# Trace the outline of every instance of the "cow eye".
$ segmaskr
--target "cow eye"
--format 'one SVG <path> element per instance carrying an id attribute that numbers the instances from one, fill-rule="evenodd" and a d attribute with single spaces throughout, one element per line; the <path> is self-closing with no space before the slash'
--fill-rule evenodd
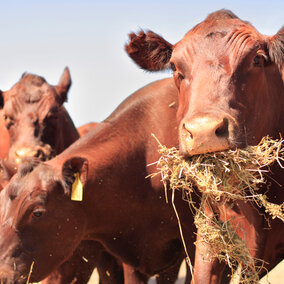
<path id="1" fill-rule="evenodd" d="M 176 67 L 174 63 L 172 63 L 171 61 L 170 66 L 173 72 L 174 71 L 175 72 L 176 71 Z"/>
<path id="2" fill-rule="evenodd" d="M 32 214 L 34 216 L 32 217 L 38 218 L 42 216 L 44 212 L 44 210 L 42 209 L 35 209 Z"/>
<path id="3" fill-rule="evenodd" d="M 262 59 L 260 55 L 258 55 L 253 58 L 253 63 L 255 67 L 261 67 L 262 63 Z"/>

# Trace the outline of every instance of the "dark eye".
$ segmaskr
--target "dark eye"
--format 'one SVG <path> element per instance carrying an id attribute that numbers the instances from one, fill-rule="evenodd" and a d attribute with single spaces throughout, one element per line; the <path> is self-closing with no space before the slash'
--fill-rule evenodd
<path id="1" fill-rule="evenodd" d="M 42 216 L 44 212 L 44 210 L 42 209 L 38 209 L 34 210 L 32 214 L 34 218 L 35 217 L 38 218 Z"/>
<path id="2" fill-rule="evenodd" d="M 261 56 L 258 55 L 254 57 L 253 62 L 254 66 L 256 67 L 260 67 L 261 65 L 262 60 Z"/>
<path id="3" fill-rule="evenodd" d="M 175 72 L 176 71 L 176 67 L 174 63 L 171 62 L 170 65 L 171 69 Z"/>

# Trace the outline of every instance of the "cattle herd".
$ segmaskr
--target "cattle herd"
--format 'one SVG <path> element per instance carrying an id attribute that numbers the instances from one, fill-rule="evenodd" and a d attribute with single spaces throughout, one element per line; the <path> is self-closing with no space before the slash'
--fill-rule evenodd
<path id="1" fill-rule="evenodd" d="M 10 90 L 0 93 L 0 190 L 0 283 L 26 283 L 30 282 L 55 283 L 87 283 L 94 268 L 98 269 L 101 284 L 114 283 L 139 284 L 146 283 L 151 276 L 155 276 L 157 283 L 166 284 L 175 283 L 181 262 L 186 258 L 175 213 L 171 205 L 165 202 L 164 187 L 158 175 L 151 179 L 145 177 L 158 171 L 153 163 L 159 159 L 158 144 L 151 136 L 152 132 L 164 146 L 177 147 L 183 157 L 257 144 L 266 134 L 276 138 L 284 134 L 284 27 L 273 36 L 263 36 L 249 23 L 241 20 L 229 10 L 221 10 L 211 14 L 191 30 L 174 46 L 152 31 L 141 31 L 129 34 L 129 40 L 125 46 L 126 52 L 139 67 L 152 72 L 172 68 L 173 77 L 154 82 L 138 90 L 122 102 L 109 117 L 100 123 L 88 123 L 77 130 L 63 104 L 66 100 L 71 81 L 69 69 L 65 69 L 57 85 L 49 85 L 43 77 L 26 73 Z M 260 277 L 284 259 L 284 224 L 280 219 L 270 219 L 265 211 L 251 203 L 239 201 L 233 204 L 228 204 L 222 212 L 239 232 L 252 257 L 263 260 L 265 266 L 259 271 Z M 175 200 L 183 232 L 184 241 L 194 268 L 192 276 L 188 268 L 185 283 L 226 283 L 230 281 L 225 264 L 215 259 L 208 261 L 206 257 L 208 250 L 194 224 L 194 218 L 180 192 L 176 192 Z M 273 165 L 266 185 L 260 189 L 272 203 L 282 204 L 283 200 L 284 171 L 277 165 Z M 81 185 L 82 200 L 71 200 L 71 194 Z"/>

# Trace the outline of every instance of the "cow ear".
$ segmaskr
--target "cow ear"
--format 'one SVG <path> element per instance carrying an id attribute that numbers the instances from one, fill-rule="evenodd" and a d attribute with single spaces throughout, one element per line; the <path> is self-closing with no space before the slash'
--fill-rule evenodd
<path id="1" fill-rule="evenodd" d="M 58 84 L 55 87 L 57 92 L 58 98 L 61 104 L 63 104 L 66 100 L 67 102 L 67 94 L 70 87 L 72 83 L 71 78 L 70 72 L 68 67 L 65 67 L 65 68 L 61 77 Z"/>
<path id="2" fill-rule="evenodd" d="M 129 33 L 129 42 L 125 44 L 125 49 L 128 55 L 132 58 L 134 62 L 144 70 L 153 71 L 157 71 L 166 69 L 170 67 L 169 61 L 172 53 L 173 45 L 168 42 L 160 36 L 151 31 L 143 32 L 145 31 L 141 31 L 136 34 L 134 33 Z"/>
<path id="3" fill-rule="evenodd" d="M 283 72 L 284 64 L 284 25 L 278 32 L 277 34 L 269 38 L 268 45 L 269 54 L 271 61 L 272 61 L 277 65 L 280 70 L 281 74 Z"/>
<path id="4" fill-rule="evenodd" d="M 1 110 L 4 106 L 4 94 L 0 89 L 0 108 Z"/>
<path id="5" fill-rule="evenodd" d="M 78 157 L 72 157 L 65 161 L 62 168 L 62 178 L 63 182 L 62 182 L 65 194 L 73 196 L 71 195 L 75 194 L 76 195 L 78 193 L 74 193 L 74 188 L 76 191 L 78 187 L 82 187 L 78 190 L 82 190 L 82 192 L 78 194 L 83 196 L 83 191 L 87 180 L 88 172 L 88 160 L 84 158 Z M 77 199 L 72 199 L 75 200 L 79 200 Z"/>

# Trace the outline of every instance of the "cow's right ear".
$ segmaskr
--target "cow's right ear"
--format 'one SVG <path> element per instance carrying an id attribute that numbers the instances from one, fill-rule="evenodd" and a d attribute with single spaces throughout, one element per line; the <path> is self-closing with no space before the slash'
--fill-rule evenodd
<path id="1" fill-rule="evenodd" d="M 64 189 L 64 193 L 71 196 L 71 199 L 74 193 L 73 191 L 78 189 L 76 188 L 81 187 L 82 191 L 83 191 L 87 180 L 88 170 L 88 160 L 85 158 L 77 157 L 73 157 L 68 159 L 64 162 L 64 163 L 62 167 L 62 184 Z M 76 200 L 78 199 L 74 199 L 72 200 Z"/>
<path id="2" fill-rule="evenodd" d="M 145 31 L 141 31 L 136 34 L 134 33 L 129 33 L 129 42 L 125 44 L 125 49 L 128 55 L 132 58 L 135 63 L 143 69 L 149 71 L 158 71 L 170 68 L 169 62 L 172 54 L 173 45 L 168 42 L 163 38 L 155 33 L 151 31 L 143 32 Z"/>
<path id="3" fill-rule="evenodd" d="M 4 95 L 2 91 L 0 89 L 0 108 L 1 110 L 4 106 Z"/>

